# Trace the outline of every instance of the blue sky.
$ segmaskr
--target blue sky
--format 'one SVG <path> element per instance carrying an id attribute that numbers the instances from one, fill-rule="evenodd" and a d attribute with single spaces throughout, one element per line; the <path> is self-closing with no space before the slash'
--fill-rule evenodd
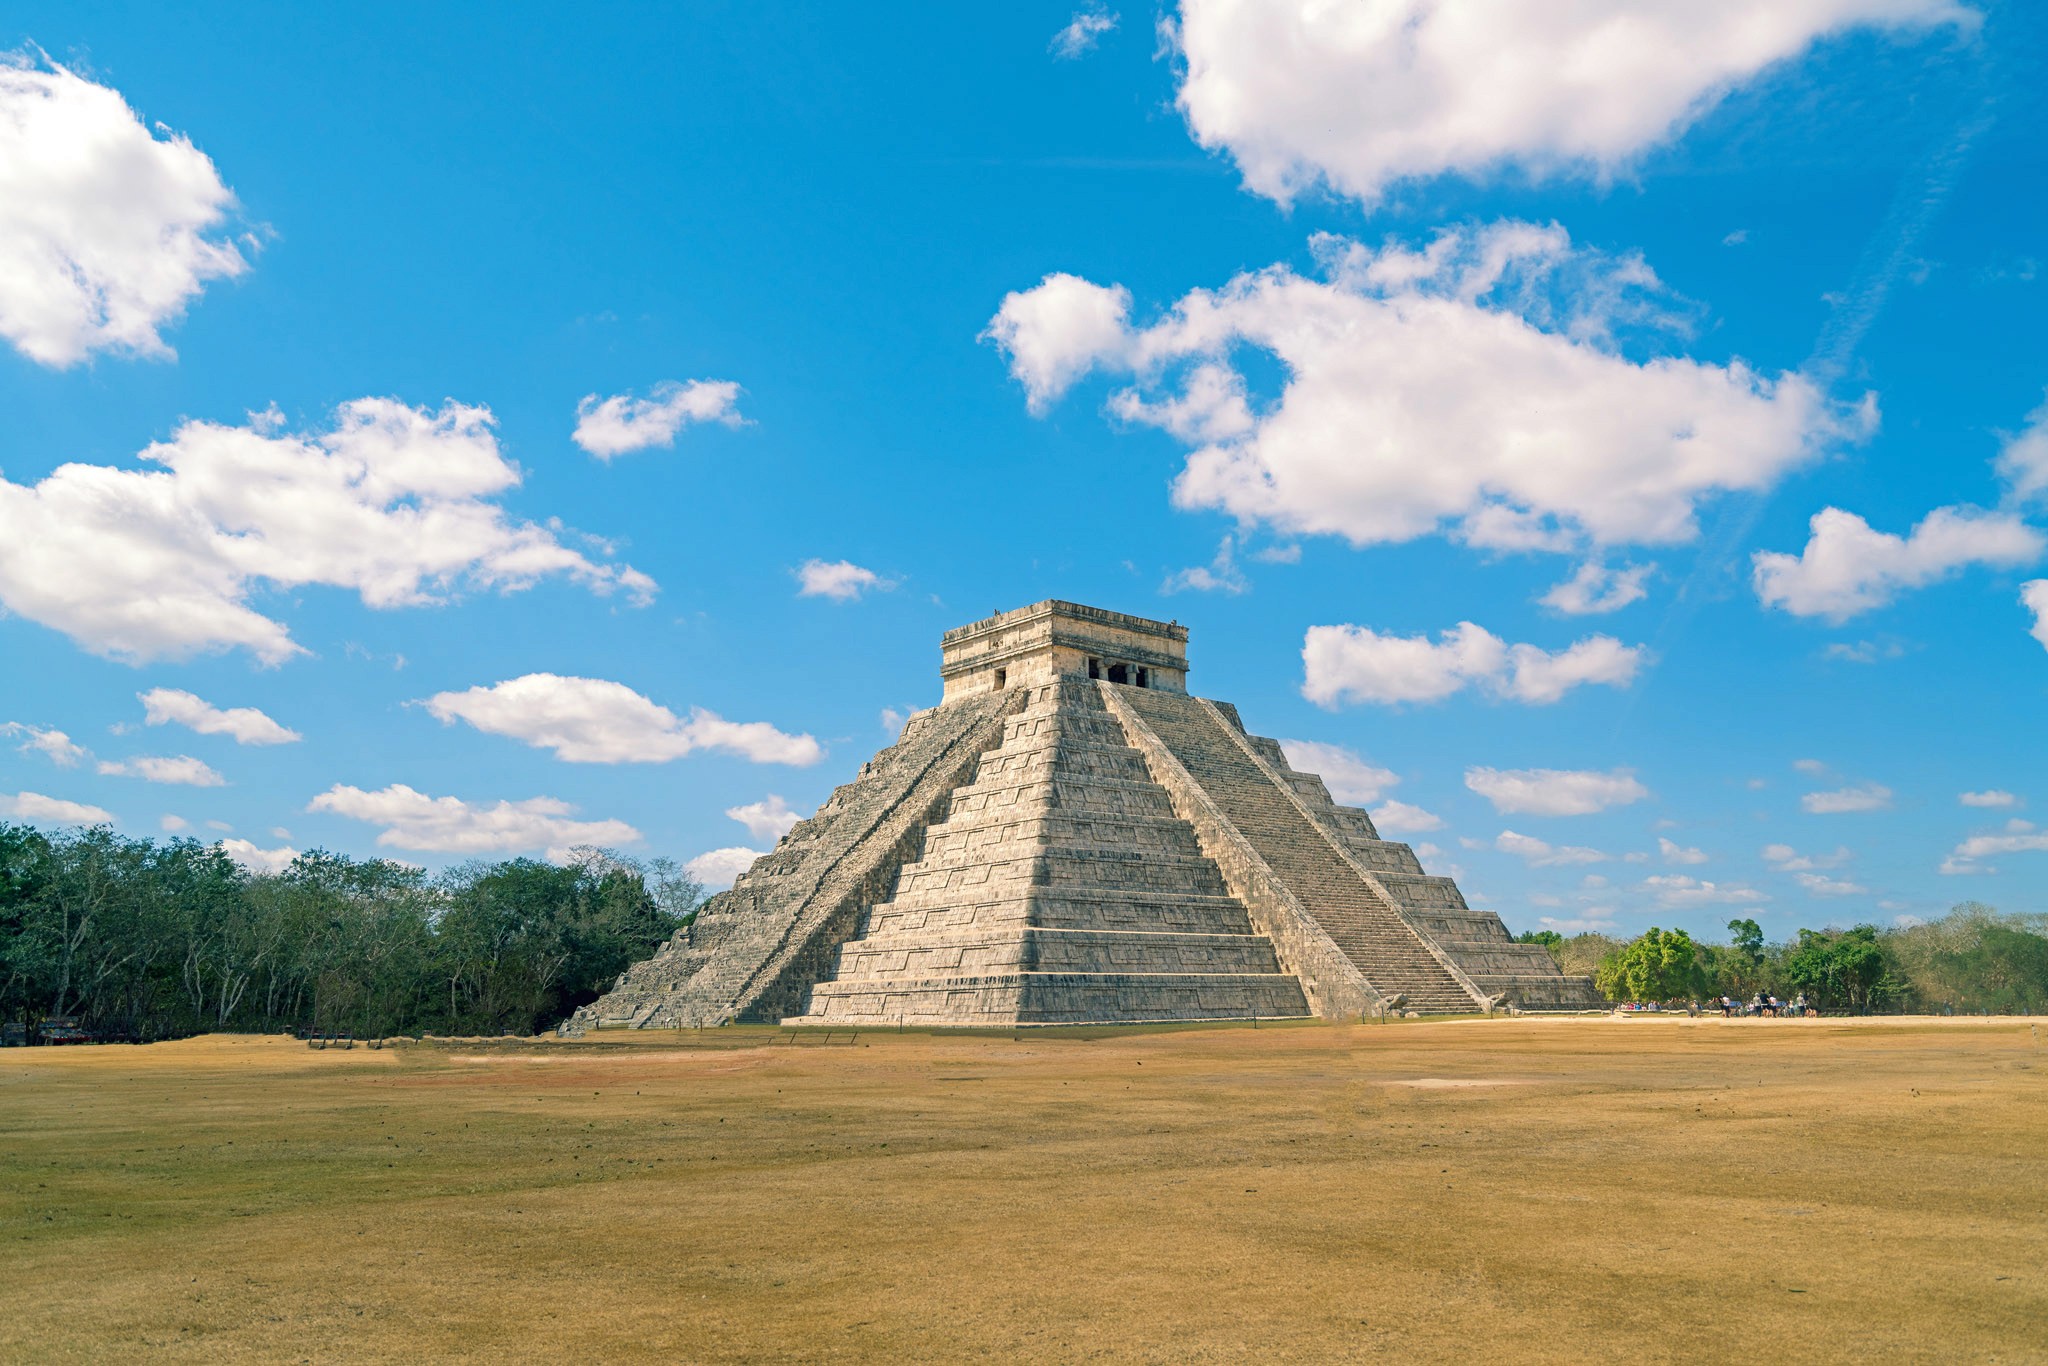
<path id="1" fill-rule="evenodd" d="M 1345 789 L 1516 929 L 1762 923 L 1770 930 L 1938 913 L 1962 898 L 2039 910 L 2048 881 L 2048 586 L 2048 460 L 2043 20 L 2025 6 L 1909 0 L 1787 0 L 1692 13 L 1594 0 L 1485 19 L 1418 0 L 1329 7 L 1311 29 L 1295 8 L 1198 0 L 1164 9 L 1027 4 L 899 9 L 799 4 L 605 8 L 15 6 L 0 43 L 0 595 L 0 804 L 17 816 L 222 839 L 254 865 L 315 846 L 438 864 L 608 842 L 644 856 L 762 848 L 891 738 L 891 717 L 935 702 L 941 630 L 1052 595 L 1189 623 L 1194 690 L 1237 703 L 1254 731 L 1344 750 Z"/>

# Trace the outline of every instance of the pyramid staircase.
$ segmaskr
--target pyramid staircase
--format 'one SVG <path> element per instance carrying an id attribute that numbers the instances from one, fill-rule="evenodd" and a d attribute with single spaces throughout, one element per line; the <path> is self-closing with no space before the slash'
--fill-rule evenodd
<path id="1" fill-rule="evenodd" d="M 1452 879 L 1427 875 L 1407 845 L 1381 839 L 1366 811 L 1336 804 L 1320 778 L 1293 770 L 1277 742 L 1247 733 L 1233 707 L 1187 695 L 1186 627 L 1050 599 L 946 632 L 941 642 L 942 705 L 913 716 L 899 737 L 662 947 L 563 1028 L 704 1026 L 734 1021 L 988 1026 L 1379 1014 L 1600 1008 L 1591 979 L 1564 976 L 1541 947 L 1515 943 L 1496 914 L 1468 907 Z"/>
<path id="2" fill-rule="evenodd" d="M 955 793 L 948 818 L 928 828 L 920 855 L 901 869 L 891 898 L 871 910 L 860 935 L 841 947 L 833 975 L 813 988 L 808 1009 L 790 1023 L 953 1025 L 1057 1024 L 1304 1016 L 1310 1013 L 1298 979 L 1280 970 L 1271 941 L 1253 931 L 1248 916 L 1103 704 L 1098 685 L 1065 677 L 1033 688 L 1029 704 L 1009 720 L 1003 743 L 983 756 L 972 781 Z"/>

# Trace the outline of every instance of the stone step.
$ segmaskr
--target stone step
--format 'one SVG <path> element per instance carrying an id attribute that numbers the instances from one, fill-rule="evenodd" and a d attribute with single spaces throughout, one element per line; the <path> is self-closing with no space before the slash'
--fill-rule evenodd
<path id="1" fill-rule="evenodd" d="M 1152 730 L 1376 990 L 1407 995 L 1410 1009 L 1475 1009 L 1478 1004 L 1431 953 L 1396 911 L 1375 894 L 1294 803 L 1199 702 L 1191 698 L 1133 689 L 1118 693 Z"/>

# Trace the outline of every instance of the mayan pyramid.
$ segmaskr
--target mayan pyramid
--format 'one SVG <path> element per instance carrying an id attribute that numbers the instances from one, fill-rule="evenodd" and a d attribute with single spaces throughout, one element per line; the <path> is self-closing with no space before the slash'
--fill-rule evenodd
<path id="1" fill-rule="evenodd" d="M 1380 839 L 1366 811 L 1335 804 L 1320 777 L 1292 770 L 1277 742 L 1247 733 L 1234 707 L 1187 693 L 1186 627 L 1048 600 L 947 632 L 942 641 L 943 701 L 909 720 L 899 737 L 662 947 L 571 1020 L 567 1029 L 702 1026 L 738 1020 L 796 1024 L 1015 1025 L 1467 1012 L 1582 1009 L 1600 1005 L 1590 979 L 1563 976 L 1543 948 L 1514 943 L 1496 914 L 1469 908 L 1452 879 L 1427 875 L 1407 845 Z"/>

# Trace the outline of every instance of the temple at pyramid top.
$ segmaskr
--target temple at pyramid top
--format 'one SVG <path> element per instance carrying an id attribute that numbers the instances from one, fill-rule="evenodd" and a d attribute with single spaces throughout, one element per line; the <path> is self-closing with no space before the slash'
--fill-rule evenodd
<path id="1" fill-rule="evenodd" d="M 1057 600 L 1046 600 L 947 631 L 941 639 L 944 704 L 972 694 L 1046 683 L 1061 677 L 1090 679 L 1173 692 L 1186 692 L 1188 630 L 1183 626 Z"/>
<path id="2" fill-rule="evenodd" d="M 1015 1025 L 1598 1008 L 1591 979 L 1564 976 L 1541 947 L 1514 942 L 1495 913 L 1468 906 L 1452 879 L 1427 874 L 1406 844 L 1381 839 L 1367 811 L 1336 804 L 1320 777 L 1293 769 L 1278 742 L 1248 732 L 1234 706 L 1189 694 L 1186 627 L 1050 599 L 945 632 L 941 642 L 942 702 L 908 720 L 901 734 L 660 949 L 564 1026 L 571 1031 L 773 1021 L 795 1024 Z"/>

